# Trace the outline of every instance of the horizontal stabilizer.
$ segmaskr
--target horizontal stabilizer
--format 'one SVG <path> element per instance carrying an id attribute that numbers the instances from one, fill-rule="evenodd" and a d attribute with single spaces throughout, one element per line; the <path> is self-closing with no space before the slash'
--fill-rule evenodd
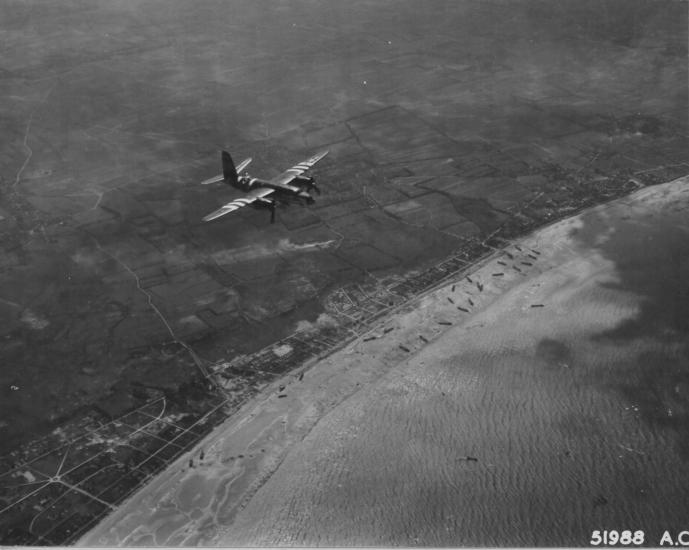
<path id="1" fill-rule="evenodd" d="M 224 179 L 223 175 L 219 175 L 208 179 L 201 182 L 202 185 L 206 185 L 210 184 L 217 183 L 224 181 Z"/>
<path id="2" fill-rule="evenodd" d="M 206 185 L 228 181 L 236 183 L 237 174 L 243 170 L 252 162 L 252 158 L 248 158 L 244 160 L 234 169 L 234 167 L 231 158 L 227 153 L 223 152 L 223 165 L 224 173 L 221 175 L 215 176 L 201 182 L 202 185 Z"/>
<path id="3" fill-rule="evenodd" d="M 250 157 L 241 162 L 236 168 L 237 173 L 239 173 L 246 169 L 248 165 L 252 162 L 252 158 Z"/>

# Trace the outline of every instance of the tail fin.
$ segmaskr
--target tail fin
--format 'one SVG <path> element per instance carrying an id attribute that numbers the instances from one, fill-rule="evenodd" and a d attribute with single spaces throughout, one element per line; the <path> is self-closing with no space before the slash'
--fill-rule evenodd
<path id="1" fill-rule="evenodd" d="M 238 175 L 234 164 L 232 159 L 230 155 L 227 151 L 222 151 L 221 157 L 222 161 L 223 172 L 223 176 L 226 181 L 232 184 L 238 184 Z"/>

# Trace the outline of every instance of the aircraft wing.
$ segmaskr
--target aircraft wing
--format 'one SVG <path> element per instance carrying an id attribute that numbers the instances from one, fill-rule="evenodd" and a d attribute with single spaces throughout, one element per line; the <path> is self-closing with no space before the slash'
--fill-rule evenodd
<path id="1" fill-rule="evenodd" d="M 296 177 L 302 174 L 308 170 L 320 160 L 327 155 L 328 151 L 327 150 L 318 153 L 306 160 L 288 169 L 276 177 L 272 179 L 270 183 L 276 185 L 287 185 Z"/>
<path id="2" fill-rule="evenodd" d="M 204 217 L 202 221 L 210 221 L 247 205 L 269 195 L 275 191 L 271 188 L 259 188 L 242 197 L 237 198 L 226 204 L 219 209 Z"/>

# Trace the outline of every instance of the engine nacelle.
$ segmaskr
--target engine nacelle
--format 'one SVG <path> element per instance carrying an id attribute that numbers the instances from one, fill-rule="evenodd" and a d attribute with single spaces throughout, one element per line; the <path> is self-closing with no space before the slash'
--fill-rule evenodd
<path id="1" fill-rule="evenodd" d="M 293 182 L 299 185 L 305 185 L 309 186 L 314 184 L 314 178 L 310 177 L 300 176 L 298 176 L 294 178 Z"/>
<path id="2" fill-rule="evenodd" d="M 253 189 L 256 185 L 256 179 L 246 174 L 240 177 L 238 183 L 239 187 L 245 191 L 249 191 Z"/>

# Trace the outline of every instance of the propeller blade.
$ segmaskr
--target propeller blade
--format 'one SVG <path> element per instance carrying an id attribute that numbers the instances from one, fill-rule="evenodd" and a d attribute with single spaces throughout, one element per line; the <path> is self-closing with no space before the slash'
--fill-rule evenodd
<path id="1" fill-rule="evenodd" d="M 275 203 L 272 203 L 270 207 L 271 215 L 270 223 L 273 224 L 275 223 L 276 213 L 276 208 Z"/>

